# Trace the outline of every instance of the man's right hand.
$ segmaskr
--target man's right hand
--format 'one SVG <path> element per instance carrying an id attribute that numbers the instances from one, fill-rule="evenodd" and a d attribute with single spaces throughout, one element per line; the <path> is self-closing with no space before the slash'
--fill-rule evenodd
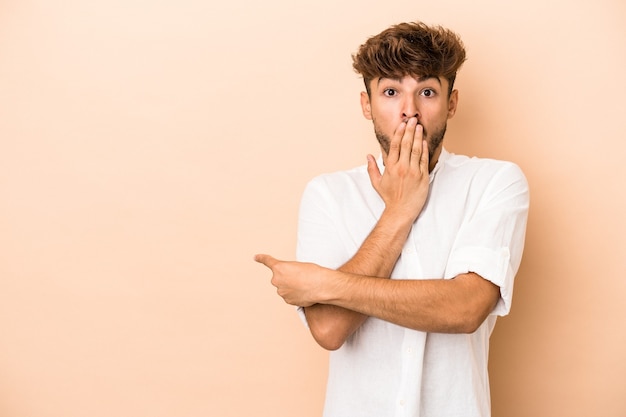
<path id="1" fill-rule="evenodd" d="M 401 123 L 394 133 L 385 162 L 385 171 L 381 174 L 373 156 L 368 154 L 368 172 L 372 185 L 385 203 L 385 211 L 390 214 L 412 222 L 417 218 L 427 199 L 429 187 L 429 158 L 427 142 L 423 138 L 423 127 L 417 124 L 417 118 L 411 118 L 406 122 Z"/>

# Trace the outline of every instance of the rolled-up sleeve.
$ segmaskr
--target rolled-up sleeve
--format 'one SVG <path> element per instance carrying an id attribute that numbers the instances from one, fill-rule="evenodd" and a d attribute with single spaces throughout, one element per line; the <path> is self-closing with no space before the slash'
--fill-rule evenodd
<path id="1" fill-rule="evenodd" d="M 479 196 L 474 210 L 460 229 L 448 259 L 444 278 L 451 278 L 464 273 L 473 272 L 499 286 L 501 298 L 491 314 L 503 316 L 510 312 L 513 292 L 514 278 L 520 266 L 524 244 L 529 202 L 529 192 L 527 180 L 517 165 L 509 163 L 492 176 L 483 194 Z"/>

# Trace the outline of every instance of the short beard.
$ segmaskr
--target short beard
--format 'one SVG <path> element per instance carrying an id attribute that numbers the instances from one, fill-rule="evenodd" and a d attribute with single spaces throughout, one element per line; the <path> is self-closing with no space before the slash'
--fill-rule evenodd
<path id="1" fill-rule="evenodd" d="M 441 144 L 445 135 L 447 127 L 447 122 L 439 129 L 435 130 L 431 138 L 425 128 L 423 128 L 423 138 L 427 141 L 429 154 L 429 161 L 432 161 L 434 154 Z M 384 151 L 387 155 L 389 154 L 390 144 L 390 138 L 385 134 L 379 131 L 374 123 L 374 129 L 376 137 L 380 145 Z"/>

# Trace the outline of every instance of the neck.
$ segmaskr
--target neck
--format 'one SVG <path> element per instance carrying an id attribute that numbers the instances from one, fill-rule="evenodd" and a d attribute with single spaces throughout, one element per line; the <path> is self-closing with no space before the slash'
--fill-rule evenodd
<path id="1" fill-rule="evenodd" d="M 432 156 L 429 160 L 429 173 L 432 172 L 436 165 L 441 154 L 442 148 L 442 146 L 439 146 L 435 151 Z"/>

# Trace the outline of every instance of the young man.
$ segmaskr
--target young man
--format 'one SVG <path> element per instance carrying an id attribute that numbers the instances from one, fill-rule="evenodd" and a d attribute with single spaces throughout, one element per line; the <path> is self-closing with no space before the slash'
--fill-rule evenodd
<path id="1" fill-rule="evenodd" d="M 377 160 L 368 154 L 367 165 L 350 170 L 318 176 L 309 183 L 302 198 L 299 223 L 297 262 L 279 261 L 266 254 L 254 258 L 273 270 L 272 283 L 287 303 L 299 306 L 316 342 L 331 351 L 325 417 L 401 416 L 441 417 L 452 416 L 490 416 L 490 399 L 487 369 L 489 338 L 498 316 L 510 311 L 514 277 L 521 261 L 528 207 L 528 186 L 522 171 L 513 163 L 454 155 L 445 150 L 442 143 L 448 120 L 455 115 L 459 92 L 453 88 L 456 73 L 466 58 L 459 36 L 446 29 L 418 23 L 397 24 L 368 40 L 353 58 L 355 70 L 363 76 L 366 90 L 360 96 L 364 116 L 371 121 L 383 155 Z"/>

